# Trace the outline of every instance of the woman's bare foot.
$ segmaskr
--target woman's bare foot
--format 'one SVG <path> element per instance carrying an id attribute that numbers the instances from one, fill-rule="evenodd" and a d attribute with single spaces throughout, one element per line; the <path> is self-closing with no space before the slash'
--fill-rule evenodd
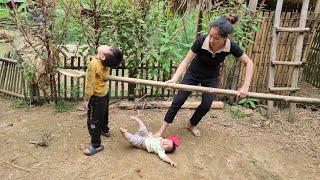
<path id="1" fill-rule="evenodd" d="M 200 134 L 200 130 L 194 126 L 193 126 L 189 123 L 188 122 L 187 129 L 191 131 L 191 132 L 194 136 L 198 137 L 202 134 Z"/>

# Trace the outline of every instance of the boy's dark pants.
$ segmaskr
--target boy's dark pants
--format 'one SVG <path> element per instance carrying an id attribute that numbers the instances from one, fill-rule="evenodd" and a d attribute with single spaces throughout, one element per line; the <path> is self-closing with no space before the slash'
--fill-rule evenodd
<path id="1" fill-rule="evenodd" d="M 109 97 L 108 95 L 100 97 L 96 96 L 91 96 L 90 100 L 89 101 L 89 108 L 87 118 L 87 122 L 89 133 L 91 136 L 91 145 L 95 147 L 99 147 L 101 143 L 101 131 L 108 132 L 109 132 L 108 123 L 108 113 Z"/>

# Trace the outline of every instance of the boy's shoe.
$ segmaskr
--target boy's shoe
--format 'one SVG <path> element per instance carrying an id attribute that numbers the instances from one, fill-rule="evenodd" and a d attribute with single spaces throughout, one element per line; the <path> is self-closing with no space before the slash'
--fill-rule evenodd
<path id="1" fill-rule="evenodd" d="M 101 131 L 101 135 L 106 137 L 110 137 L 111 135 L 110 131 L 107 132 Z"/>
<path id="2" fill-rule="evenodd" d="M 105 146 L 101 145 L 100 146 L 96 148 L 91 145 L 89 147 L 83 150 L 83 153 L 88 156 L 90 156 L 102 151 L 103 149 L 104 151 L 104 147 Z"/>

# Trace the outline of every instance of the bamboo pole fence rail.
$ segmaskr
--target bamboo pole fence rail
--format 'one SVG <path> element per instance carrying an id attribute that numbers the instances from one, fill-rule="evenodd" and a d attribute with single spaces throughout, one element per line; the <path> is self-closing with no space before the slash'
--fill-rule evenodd
<path id="1" fill-rule="evenodd" d="M 104 79 L 106 80 L 123 82 L 130 83 L 146 85 L 165 88 L 174 89 L 185 90 L 183 91 L 201 92 L 212 93 L 230 95 L 237 96 L 239 92 L 235 90 L 231 90 L 216 88 L 205 87 L 189 85 L 162 82 L 151 80 L 147 80 L 135 78 L 124 77 L 120 77 L 111 75 L 107 75 Z M 316 98 L 311 98 L 292 96 L 287 96 L 271 94 L 261 93 L 248 92 L 247 97 L 249 97 L 261 99 L 281 101 L 290 102 L 303 103 L 320 104 L 320 99 Z M 62 69 L 58 69 L 59 72 L 68 76 L 79 77 L 84 77 L 86 73 L 81 71 L 70 70 Z"/>

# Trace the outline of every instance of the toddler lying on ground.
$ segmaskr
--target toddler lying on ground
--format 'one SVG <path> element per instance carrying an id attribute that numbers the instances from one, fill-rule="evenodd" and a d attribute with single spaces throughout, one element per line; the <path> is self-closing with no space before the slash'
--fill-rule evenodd
<path id="1" fill-rule="evenodd" d="M 170 159 L 165 153 L 170 153 L 174 152 L 176 148 L 180 145 L 180 138 L 177 136 L 171 136 L 167 138 L 158 137 L 154 137 L 151 133 L 149 133 L 146 127 L 142 121 L 138 118 L 134 116 L 131 116 L 130 119 L 137 122 L 139 125 L 139 131 L 135 134 L 134 135 L 128 132 L 127 133 L 127 129 L 120 127 L 120 131 L 127 141 L 129 142 L 135 147 L 146 150 L 151 153 L 152 152 L 156 154 L 164 161 L 168 163 L 172 166 L 175 167 L 177 166 L 175 162 Z"/>

